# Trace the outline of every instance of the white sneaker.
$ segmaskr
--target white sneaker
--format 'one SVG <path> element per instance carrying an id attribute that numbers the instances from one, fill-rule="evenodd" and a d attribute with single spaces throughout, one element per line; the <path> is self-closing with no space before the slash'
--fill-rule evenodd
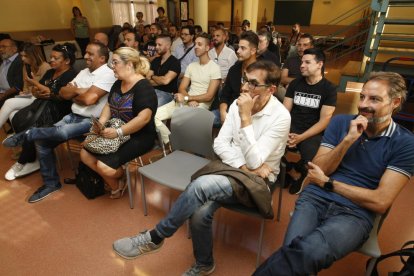
<path id="1" fill-rule="evenodd" d="M 24 166 L 24 165 L 17 162 L 6 172 L 5 177 L 5 179 L 11 181 L 15 179 L 16 179 L 16 174 L 22 170 Z"/>
<path id="2" fill-rule="evenodd" d="M 15 178 L 27 175 L 40 169 L 40 165 L 38 160 L 35 161 L 30 163 L 23 164 L 25 165 L 23 167 L 19 172 L 15 173 Z"/>

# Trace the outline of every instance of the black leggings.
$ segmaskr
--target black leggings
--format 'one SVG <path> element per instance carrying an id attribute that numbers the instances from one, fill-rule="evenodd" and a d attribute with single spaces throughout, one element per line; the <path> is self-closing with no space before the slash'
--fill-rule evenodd
<path id="1" fill-rule="evenodd" d="M 22 151 L 18 160 L 18 163 L 23 164 L 34 162 L 36 159 L 37 154 L 35 144 L 36 143 L 27 141 L 26 138 L 25 139 L 22 146 Z"/>

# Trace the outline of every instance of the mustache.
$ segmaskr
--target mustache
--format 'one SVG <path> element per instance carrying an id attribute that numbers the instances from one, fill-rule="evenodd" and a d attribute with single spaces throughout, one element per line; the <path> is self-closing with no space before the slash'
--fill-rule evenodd
<path id="1" fill-rule="evenodd" d="M 363 108 L 358 108 L 359 112 L 370 113 L 374 114 L 375 112 L 375 110 L 371 108 L 367 107 Z"/>

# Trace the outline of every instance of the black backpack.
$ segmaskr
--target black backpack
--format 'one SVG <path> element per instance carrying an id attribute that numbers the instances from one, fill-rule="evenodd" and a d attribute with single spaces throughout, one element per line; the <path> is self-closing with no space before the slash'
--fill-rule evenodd
<path id="1" fill-rule="evenodd" d="M 387 254 L 381 255 L 377 260 L 374 266 L 371 276 L 378 276 L 377 265 L 380 262 L 385 259 L 396 256 L 399 256 L 403 265 L 402 269 L 398 272 L 391 272 L 387 274 L 390 276 L 413 276 L 414 274 L 414 241 L 408 241 L 403 245 L 401 249 Z M 404 257 L 409 257 L 405 260 Z"/>

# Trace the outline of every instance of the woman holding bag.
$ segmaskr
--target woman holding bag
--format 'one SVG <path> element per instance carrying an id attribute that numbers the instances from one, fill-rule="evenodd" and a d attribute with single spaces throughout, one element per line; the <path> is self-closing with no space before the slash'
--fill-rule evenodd
<path id="1" fill-rule="evenodd" d="M 122 165 L 147 152 L 152 149 L 156 137 L 156 133 L 154 119 L 157 107 L 157 98 L 154 89 L 145 77 L 149 70 L 150 65 L 147 59 L 139 55 L 138 51 L 129 47 L 123 47 L 116 50 L 113 55 L 112 64 L 115 75 L 118 79 L 112 87 L 108 98 L 108 102 L 103 109 L 99 121 L 93 124 L 91 132 L 96 134 L 106 139 L 111 139 L 122 138 L 129 135 L 130 139 L 123 143 L 116 152 L 105 154 L 92 153 L 88 148 L 88 137 L 86 140 L 84 146 L 80 153 L 82 162 L 102 176 L 105 182 L 111 189 L 110 199 L 116 199 L 122 197 L 127 185 L 122 180 L 124 173 Z M 119 127 L 107 127 L 102 129 L 101 125 L 105 125 L 109 121 L 115 118 L 119 119 L 124 123 Z"/>
<path id="2" fill-rule="evenodd" d="M 4 147 L 14 147 L 16 138 L 26 130 L 31 127 L 47 127 L 52 125 L 71 112 L 71 106 L 72 102 L 61 99 L 58 91 L 76 76 L 76 71 L 71 67 L 75 61 L 75 53 L 76 49 L 74 45 L 66 42 L 63 46 L 59 44 L 53 47 L 50 57 L 50 65 L 52 69 L 48 70 L 40 81 L 29 78 L 26 80 L 33 85 L 32 94 L 37 98 L 30 105 L 22 109 L 16 113 L 12 121 L 12 125 L 17 134 L 6 138 L 3 142 Z M 6 180 L 13 180 L 18 177 L 26 175 L 39 169 L 39 164 L 36 157 L 36 151 L 34 142 L 29 142 L 24 139 L 21 154 L 17 162 L 6 172 L 5 176 Z"/>

